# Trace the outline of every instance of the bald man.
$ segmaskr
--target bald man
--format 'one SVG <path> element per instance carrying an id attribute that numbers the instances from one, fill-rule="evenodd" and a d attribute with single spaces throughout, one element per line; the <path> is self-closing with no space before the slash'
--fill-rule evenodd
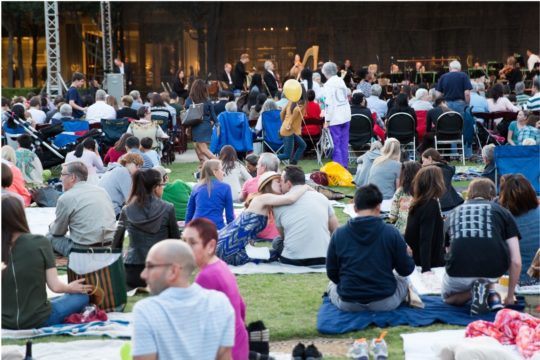
<path id="1" fill-rule="evenodd" d="M 231 359 L 231 349 L 234 343 L 234 332 L 235 322 L 234 311 L 227 297 L 221 292 L 203 289 L 197 284 L 190 284 L 190 278 L 196 266 L 194 256 L 190 247 L 184 242 L 173 239 L 160 241 L 151 248 L 147 256 L 144 270 L 140 275 L 146 282 L 153 296 L 140 301 L 134 306 L 133 360 L 178 359 Z"/>

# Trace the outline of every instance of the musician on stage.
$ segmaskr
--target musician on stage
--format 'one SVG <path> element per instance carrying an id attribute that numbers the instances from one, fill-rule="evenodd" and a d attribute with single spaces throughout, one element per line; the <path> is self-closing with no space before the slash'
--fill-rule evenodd
<path id="1" fill-rule="evenodd" d="M 227 85 L 227 87 L 223 86 L 226 90 L 233 89 L 234 87 L 233 78 L 231 73 L 232 69 L 232 65 L 229 63 L 225 63 L 224 67 L 224 71 L 221 76 L 220 80 Z"/>
<path id="2" fill-rule="evenodd" d="M 248 73 L 247 74 L 245 64 L 249 63 L 250 59 L 248 54 L 245 53 L 241 55 L 239 62 L 235 65 L 233 77 L 234 90 L 235 96 L 239 96 L 241 92 L 246 89 L 245 84 Z"/>
<path id="3" fill-rule="evenodd" d="M 299 54 L 295 54 L 294 63 L 290 70 L 289 74 L 290 76 L 291 77 L 298 80 L 301 71 L 303 70 L 304 66 L 301 60 L 301 58 Z"/>
<path id="4" fill-rule="evenodd" d="M 528 56 L 527 65 L 529 71 L 533 71 L 534 68 L 536 63 L 540 63 L 540 57 L 532 52 L 532 51 L 528 49 L 526 52 L 527 56 Z"/>
<path id="5" fill-rule="evenodd" d="M 270 60 L 266 60 L 264 64 L 265 71 L 264 72 L 263 78 L 264 82 L 266 85 L 266 87 L 270 93 L 270 97 L 274 98 L 277 96 L 278 92 L 278 85 L 277 81 L 276 76 L 274 73 L 274 63 Z"/>
<path id="6" fill-rule="evenodd" d="M 343 64 L 340 71 L 340 75 L 343 79 L 348 88 L 353 88 L 354 86 L 353 78 L 354 72 L 354 71 L 352 67 L 350 59 L 346 59 Z"/>
<path id="7" fill-rule="evenodd" d="M 513 56 L 508 56 L 506 64 L 499 72 L 501 78 L 507 79 L 510 87 L 511 91 L 513 91 L 516 83 L 522 81 L 523 75 L 521 71 L 517 65 L 516 67 L 516 58 Z"/>

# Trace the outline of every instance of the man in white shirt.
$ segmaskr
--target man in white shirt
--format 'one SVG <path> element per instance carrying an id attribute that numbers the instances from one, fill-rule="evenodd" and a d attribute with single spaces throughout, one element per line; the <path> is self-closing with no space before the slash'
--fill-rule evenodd
<path id="1" fill-rule="evenodd" d="M 92 105 L 88 107 L 86 116 L 86 120 L 91 124 L 95 123 L 99 123 L 103 119 L 116 119 L 116 110 L 105 102 L 107 94 L 104 90 L 100 89 L 96 91 L 96 102 Z"/>
<path id="2" fill-rule="evenodd" d="M 134 360 L 181 359 L 216 359 L 220 360 L 231 359 L 231 349 L 234 344 L 235 334 L 235 313 L 227 297 L 221 292 L 205 289 L 196 284 L 190 284 L 190 278 L 196 266 L 193 253 L 189 245 L 181 241 L 169 239 L 160 241 L 150 249 L 147 256 L 144 270 L 140 277 L 145 280 L 153 296 L 144 299 L 135 304 L 133 311 L 133 318 L 132 354 Z"/>
<path id="3" fill-rule="evenodd" d="M 532 71 L 535 63 L 540 62 L 540 57 L 532 52 L 531 50 L 527 50 L 527 54 L 528 58 L 527 63 L 529 72 L 530 71 Z"/>
<path id="4" fill-rule="evenodd" d="M 46 114 L 41 109 L 41 100 L 40 96 L 35 96 L 31 98 L 30 103 L 30 107 L 28 111 L 31 115 L 32 119 L 34 120 L 36 124 L 44 124 L 46 120 Z"/>

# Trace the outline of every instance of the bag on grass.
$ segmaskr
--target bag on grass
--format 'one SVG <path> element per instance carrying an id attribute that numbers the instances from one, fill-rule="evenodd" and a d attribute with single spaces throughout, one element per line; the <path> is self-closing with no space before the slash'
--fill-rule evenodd
<path id="1" fill-rule="evenodd" d="M 31 191 L 32 201 L 36 203 L 40 207 L 56 207 L 58 199 L 62 193 L 56 190 L 53 186 L 49 185 L 49 186 L 38 188 Z"/>
<path id="2" fill-rule="evenodd" d="M 354 186 L 353 182 L 353 178 L 352 174 L 347 171 L 343 166 L 336 162 L 331 161 L 325 165 L 319 170 L 327 174 L 329 186 L 339 186 L 352 187 Z"/>
<path id="3" fill-rule="evenodd" d="M 85 284 L 90 284 L 94 286 L 94 290 L 89 294 L 91 298 L 90 302 L 98 306 L 106 312 L 122 312 L 127 302 L 126 279 L 121 249 L 104 248 L 73 248 L 68 257 L 68 263 L 67 270 L 69 282 L 82 278 L 85 278 Z"/>

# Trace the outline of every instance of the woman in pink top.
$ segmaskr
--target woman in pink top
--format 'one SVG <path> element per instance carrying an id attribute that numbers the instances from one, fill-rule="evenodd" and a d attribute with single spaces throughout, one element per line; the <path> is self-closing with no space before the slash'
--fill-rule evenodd
<path id="1" fill-rule="evenodd" d="M 84 163 L 88 170 L 88 178 L 87 182 L 93 184 L 97 184 L 99 179 L 97 175 L 97 171 L 104 171 L 104 166 L 102 160 L 99 154 L 96 142 L 91 138 L 87 138 L 84 142 L 78 145 L 77 146 L 76 150 L 67 154 L 65 159 L 65 163 L 76 161 L 80 161 Z"/>
<path id="2" fill-rule="evenodd" d="M 31 205 L 31 195 L 29 191 L 25 187 L 24 178 L 21 171 L 16 166 L 16 154 L 14 149 L 8 145 L 4 145 L 1 150 L 2 161 L 6 163 L 9 167 L 12 173 L 12 184 L 7 189 L 8 191 L 19 194 L 23 198 L 25 207 Z"/>
<path id="3" fill-rule="evenodd" d="M 235 277 L 229 269 L 226 263 L 219 259 L 215 254 L 218 236 L 217 229 L 214 223 L 207 219 L 203 218 L 197 218 L 187 224 L 182 234 L 182 239 L 190 245 L 193 251 L 197 265 L 200 270 L 195 279 L 196 283 L 205 288 L 219 291 L 224 293 L 229 299 L 235 311 L 235 342 L 232 352 L 233 360 L 243 360 L 248 359 L 249 349 L 249 343 L 247 331 L 245 325 L 245 316 L 246 306 L 240 294 Z"/>
<path id="4" fill-rule="evenodd" d="M 512 104 L 508 98 L 504 96 L 504 92 L 502 84 L 496 84 L 491 89 L 487 101 L 488 105 L 488 109 L 490 113 L 495 112 L 519 112 L 520 108 Z M 495 125 L 498 125 L 503 118 L 494 119 Z"/>

